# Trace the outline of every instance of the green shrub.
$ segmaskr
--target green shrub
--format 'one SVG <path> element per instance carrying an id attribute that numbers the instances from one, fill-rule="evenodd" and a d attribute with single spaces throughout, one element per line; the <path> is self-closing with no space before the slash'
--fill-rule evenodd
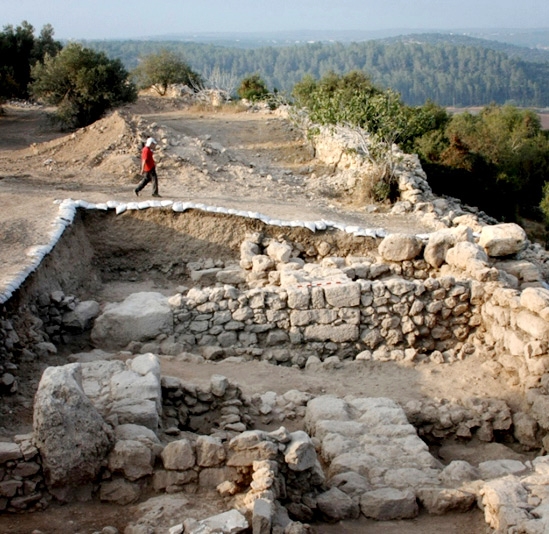
<path id="1" fill-rule="evenodd" d="M 263 79 L 258 74 L 254 74 L 245 78 L 241 81 L 237 91 L 238 96 L 242 99 L 245 99 L 254 102 L 265 100 L 269 97 L 269 91 Z"/>

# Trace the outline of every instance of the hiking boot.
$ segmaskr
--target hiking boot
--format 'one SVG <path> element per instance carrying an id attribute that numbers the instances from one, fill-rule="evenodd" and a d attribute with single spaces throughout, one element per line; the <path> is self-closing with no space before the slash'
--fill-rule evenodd
<path id="1" fill-rule="evenodd" d="M 153 193 L 152 196 L 155 197 L 160 197 L 162 196 L 157 193 Z"/>
<path id="2" fill-rule="evenodd" d="M 136 188 L 134 191 L 134 192 L 136 196 L 139 196 L 139 192 Z"/>

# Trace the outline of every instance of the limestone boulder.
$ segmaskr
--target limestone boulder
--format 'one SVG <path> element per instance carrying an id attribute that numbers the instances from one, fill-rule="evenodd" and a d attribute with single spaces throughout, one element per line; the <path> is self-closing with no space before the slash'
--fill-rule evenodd
<path id="1" fill-rule="evenodd" d="M 199 436 L 196 441 L 196 455 L 197 465 L 203 467 L 213 467 L 221 465 L 225 459 L 226 455 L 223 445 L 220 439 L 216 437 L 209 436 L 203 435 L 205 436 Z"/>
<path id="2" fill-rule="evenodd" d="M 497 257 L 506 256 L 518 253 L 526 247 L 528 243 L 527 235 L 523 228 L 514 223 L 504 223 L 495 225 L 485 226 L 482 228 L 479 241 L 479 245 L 483 247 L 488 255 L 492 257 Z"/>
<path id="3" fill-rule="evenodd" d="M 175 441 L 171 442 L 163 449 L 161 456 L 165 469 L 183 471 L 193 468 L 195 466 L 196 460 L 194 447 L 190 441 L 185 439 Z"/>
<path id="4" fill-rule="evenodd" d="M 316 434 L 316 427 L 318 422 L 323 420 L 342 421 L 349 421 L 351 418 L 351 413 L 349 405 L 343 399 L 330 395 L 315 397 L 307 404 L 305 420 L 306 427 L 311 434 Z"/>
<path id="5" fill-rule="evenodd" d="M 531 411 L 530 413 L 544 431 L 549 431 L 549 395 L 536 395 L 532 404 Z"/>
<path id="6" fill-rule="evenodd" d="M 94 344 L 99 347 L 113 350 L 125 348 L 132 341 L 144 341 L 156 338 L 160 334 L 173 334 L 173 315 L 167 297 L 159 293 L 153 292 L 141 292 L 130 295 L 123 302 L 107 304 L 103 312 L 95 321 L 91 334 L 91 339 Z"/>
<path id="7" fill-rule="evenodd" d="M 335 343 L 342 343 L 356 341 L 359 337 L 359 328 L 357 325 L 349 324 L 344 324 L 340 325 L 311 325 L 307 327 L 304 332 L 304 339 L 308 341 L 331 341 Z"/>
<path id="8" fill-rule="evenodd" d="M 99 474 L 105 459 L 113 444 L 112 432 L 85 393 L 82 384 L 82 369 L 80 364 L 70 364 L 64 366 L 47 368 L 42 375 L 34 401 L 34 436 L 35 444 L 41 455 L 47 484 L 52 487 L 75 487 L 94 481 Z"/>
<path id="9" fill-rule="evenodd" d="M 361 291 L 359 283 L 354 282 L 351 283 L 332 285 L 326 285 L 324 288 L 324 295 L 327 303 L 336 308 L 359 306 Z"/>
<path id="10" fill-rule="evenodd" d="M 150 448 L 138 441 L 132 440 L 121 440 L 116 442 L 115 446 L 109 455 L 108 462 L 109 470 L 114 473 L 120 473 L 127 479 L 131 481 L 135 481 L 153 473 L 154 456 Z"/>
<path id="11" fill-rule="evenodd" d="M 69 330 L 77 332 L 82 332 L 90 328 L 92 321 L 100 314 L 100 306 L 98 302 L 91 300 L 89 301 L 83 301 L 77 304 L 74 310 L 66 313 L 63 317 L 63 326 Z"/>
<path id="12" fill-rule="evenodd" d="M 416 236 L 399 233 L 389 235 L 383 239 L 378 248 L 378 251 L 385 261 L 396 261 L 394 262 L 411 260 L 417 257 L 421 251 L 423 246 L 421 241 Z"/>
<path id="13" fill-rule="evenodd" d="M 285 450 L 285 461 L 289 468 L 294 471 L 304 471 L 311 468 L 315 465 L 317 457 L 314 445 L 311 439 L 306 432 L 300 431 L 296 431 L 290 434 L 291 439 Z"/>
<path id="14" fill-rule="evenodd" d="M 486 521 L 491 528 L 498 532 L 536 532 L 533 530 L 522 529 L 532 516 L 528 511 L 529 507 L 527 490 L 520 480 L 512 476 L 492 480 L 484 485 L 480 491 Z"/>
<path id="15" fill-rule="evenodd" d="M 320 494 L 317 498 L 317 505 L 318 509 L 324 518 L 331 522 L 341 521 L 347 519 L 354 519 L 358 518 L 360 511 L 359 504 L 348 495 L 336 487 L 332 487 L 327 492 Z"/>
<path id="16" fill-rule="evenodd" d="M 367 478 L 353 471 L 350 471 L 341 473 L 329 479 L 328 484 L 331 487 L 336 487 L 345 493 L 352 497 L 358 496 L 357 497 L 373 489 Z"/>
<path id="17" fill-rule="evenodd" d="M 254 242 L 248 240 L 244 240 L 241 244 L 240 249 L 241 256 L 240 265 L 242 269 L 252 269 L 252 262 L 255 255 L 259 254 L 259 249 L 258 245 Z"/>
<path id="18" fill-rule="evenodd" d="M 424 259 L 433 267 L 438 268 L 444 263 L 447 251 L 457 243 L 466 241 L 471 243 L 473 240 L 472 230 L 467 226 L 461 225 L 455 228 L 443 229 L 430 234 L 429 239 L 424 251 Z"/>
<path id="19" fill-rule="evenodd" d="M 441 482 L 450 487 L 459 487 L 464 483 L 479 479 L 481 478 L 479 470 L 468 462 L 463 460 L 453 460 L 444 468 L 440 474 L 440 478 Z"/>
<path id="20" fill-rule="evenodd" d="M 127 424 L 132 424 L 146 427 L 154 432 L 158 429 L 162 408 L 162 399 L 160 369 L 159 362 L 155 355 L 148 353 L 134 357 L 126 362 L 114 361 L 97 361 L 82 364 L 83 384 L 84 390 L 98 411 L 115 426 Z"/>
<path id="21" fill-rule="evenodd" d="M 528 469 L 524 463 L 518 460 L 508 459 L 500 459 L 498 460 L 490 460 L 479 463 L 478 467 L 481 475 L 481 478 L 485 480 L 495 479 L 500 477 L 504 477 L 508 475 L 518 475 L 526 473 Z"/>
<path id="22" fill-rule="evenodd" d="M 266 250 L 266 254 L 271 258 L 278 263 L 287 263 L 290 259 L 292 252 L 292 247 L 287 243 L 283 242 L 271 241 L 271 243 L 267 246 Z"/>
<path id="23" fill-rule="evenodd" d="M 383 488 L 363 494 L 360 500 L 360 508 L 361 512 L 365 517 L 383 521 L 402 519 L 412 519 L 418 515 L 418 506 L 416 501 L 416 497 L 413 491 L 409 490 L 402 491 L 394 488 Z"/>
<path id="24" fill-rule="evenodd" d="M 150 429 L 141 425 L 131 424 L 122 424 L 114 428 L 114 434 L 117 441 L 122 440 L 130 440 L 137 441 L 145 445 L 149 448 L 152 449 L 161 444 L 157 435 Z"/>
<path id="25" fill-rule="evenodd" d="M 118 478 L 113 480 L 102 483 L 100 487 L 99 495 L 100 501 L 114 503 L 124 506 L 132 503 L 138 500 L 141 493 L 139 485 L 128 481 L 122 478 Z"/>
<path id="26" fill-rule="evenodd" d="M 483 248 L 476 244 L 468 241 L 459 242 L 447 251 L 445 259 L 448 264 L 463 270 L 469 270 L 471 265 L 479 262 L 483 264 L 487 264 L 488 257 Z"/>
<path id="27" fill-rule="evenodd" d="M 520 305 L 535 313 L 539 313 L 544 309 L 549 307 L 549 290 L 544 288 L 538 288 L 530 287 L 525 289 L 521 292 L 520 299 Z"/>
<path id="28" fill-rule="evenodd" d="M 538 425 L 535 419 L 530 414 L 523 412 L 515 412 L 512 417 L 513 421 L 513 432 L 515 439 L 525 447 L 533 449 L 539 447 L 539 440 L 537 436 L 538 429 Z"/>
<path id="29" fill-rule="evenodd" d="M 474 493 L 463 491 L 459 489 L 435 488 L 423 488 L 418 491 L 417 497 L 420 503 L 427 511 L 429 514 L 438 515 L 442 515 L 451 512 L 455 512 L 464 513 L 473 508 L 476 502 L 476 496 Z"/>
<path id="30" fill-rule="evenodd" d="M 202 534 L 206 532 L 228 534 L 234 534 L 248 530 L 249 524 L 245 516 L 238 511 L 234 509 L 199 521 L 192 519 L 188 519 L 183 522 L 184 532 L 190 534 Z"/>

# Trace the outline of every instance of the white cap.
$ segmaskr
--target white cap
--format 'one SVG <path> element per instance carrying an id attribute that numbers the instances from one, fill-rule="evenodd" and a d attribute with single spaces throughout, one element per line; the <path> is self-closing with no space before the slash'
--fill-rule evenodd
<path id="1" fill-rule="evenodd" d="M 149 147 L 153 144 L 155 144 L 156 146 L 157 143 L 155 139 L 151 137 L 149 137 L 146 141 L 146 146 Z"/>

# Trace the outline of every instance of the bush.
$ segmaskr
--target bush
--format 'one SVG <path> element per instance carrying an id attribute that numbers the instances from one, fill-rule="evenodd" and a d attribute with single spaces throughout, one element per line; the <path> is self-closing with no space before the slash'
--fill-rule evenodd
<path id="1" fill-rule="evenodd" d="M 254 74 L 243 79 L 240 84 L 237 90 L 237 94 L 241 99 L 245 99 L 253 102 L 265 100 L 269 97 L 269 91 L 264 81 L 258 74 Z"/>
<path id="2" fill-rule="evenodd" d="M 108 59 L 106 55 L 74 43 L 68 45 L 56 57 L 46 56 L 44 64 L 37 64 L 32 70 L 33 82 L 30 89 L 34 96 L 58 107 L 55 118 L 63 128 L 83 127 L 99 119 L 107 110 L 136 100 L 137 93 L 134 85 L 128 81 L 128 74 L 120 61 Z"/>

